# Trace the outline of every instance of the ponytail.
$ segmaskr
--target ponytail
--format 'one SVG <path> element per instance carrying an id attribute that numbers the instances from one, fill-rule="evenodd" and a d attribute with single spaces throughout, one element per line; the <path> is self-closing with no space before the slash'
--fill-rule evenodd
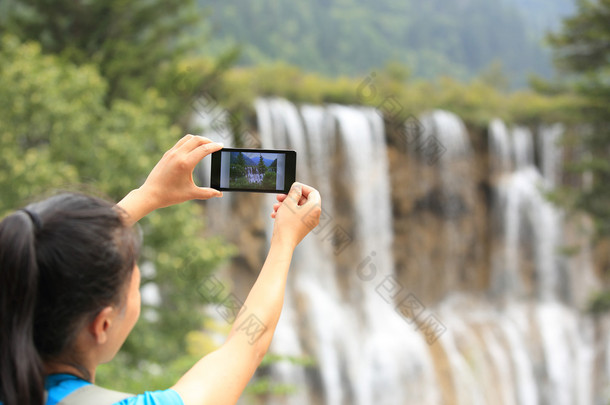
<path id="1" fill-rule="evenodd" d="M 44 404 L 44 372 L 42 362 L 34 343 L 34 320 L 39 280 L 39 274 L 35 248 L 35 238 L 40 224 L 35 222 L 36 214 L 20 210 L 5 218 L 0 224 L 0 380 L 0 400 L 5 405 L 32 404 Z"/>

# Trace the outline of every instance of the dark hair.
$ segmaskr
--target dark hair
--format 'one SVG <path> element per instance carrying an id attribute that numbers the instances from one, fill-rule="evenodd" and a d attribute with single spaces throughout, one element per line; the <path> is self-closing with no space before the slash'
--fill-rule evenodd
<path id="1" fill-rule="evenodd" d="M 16 211 L 0 222 L 0 399 L 6 405 L 29 404 L 44 404 L 44 361 L 55 359 L 69 349 L 82 325 L 96 316 L 107 305 L 121 305 L 139 250 L 139 239 L 133 229 L 123 223 L 124 214 L 115 204 L 96 197 L 73 193 L 64 193 L 30 205 L 24 210 Z"/>

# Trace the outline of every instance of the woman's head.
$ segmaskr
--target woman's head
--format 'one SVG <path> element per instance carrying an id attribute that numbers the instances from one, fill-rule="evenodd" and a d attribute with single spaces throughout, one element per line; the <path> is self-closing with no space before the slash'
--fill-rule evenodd
<path id="1" fill-rule="evenodd" d="M 58 195 L 31 205 L 8 216 L 0 224 L 0 359 L 0 399 L 7 405 L 27 403 L 42 403 L 44 371 L 42 363 L 60 361 L 68 357 L 78 368 L 78 354 L 72 354 L 77 336 L 83 328 L 95 321 L 102 311 L 117 308 L 125 311 L 130 289 L 133 290 L 133 271 L 139 248 L 138 238 L 132 229 L 124 225 L 123 214 L 114 204 L 101 199 L 80 194 L 68 193 Z M 115 333 L 114 339 L 124 339 L 128 333 Z"/>

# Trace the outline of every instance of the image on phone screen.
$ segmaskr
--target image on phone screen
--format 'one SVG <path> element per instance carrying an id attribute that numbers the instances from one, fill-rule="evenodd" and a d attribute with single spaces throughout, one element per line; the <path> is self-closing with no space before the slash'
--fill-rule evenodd
<path id="1" fill-rule="evenodd" d="M 246 191 L 280 193 L 287 193 L 295 178 L 296 156 L 296 151 L 281 150 L 225 148 L 212 154 L 211 187 L 223 191 Z"/>

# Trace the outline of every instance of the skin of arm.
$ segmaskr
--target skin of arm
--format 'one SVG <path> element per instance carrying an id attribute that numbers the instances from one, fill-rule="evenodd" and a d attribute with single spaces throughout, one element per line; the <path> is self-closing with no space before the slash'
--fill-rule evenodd
<path id="1" fill-rule="evenodd" d="M 282 309 L 286 282 L 293 252 L 302 239 L 318 224 L 321 211 L 321 199 L 318 191 L 304 184 L 294 183 L 288 195 L 278 195 L 271 216 L 275 220 L 270 249 L 262 269 L 233 325 L 226 342 L 218 349 L 202 358 L 172 387 L 182 398 L 186 405 L 235 404 L 269 348 Z M 192 180 L 192 170 L 203 157 L 223 147 L 205 138 L 187 135 L 167 152 L 151 172 L 142 187 L 131 192 L 118 204 L 127 214 L 127 222 L 131 225 L 156 209 L 194 199 L 204 199 L 223 196 L 218 190 L 197 187 Z"/>

